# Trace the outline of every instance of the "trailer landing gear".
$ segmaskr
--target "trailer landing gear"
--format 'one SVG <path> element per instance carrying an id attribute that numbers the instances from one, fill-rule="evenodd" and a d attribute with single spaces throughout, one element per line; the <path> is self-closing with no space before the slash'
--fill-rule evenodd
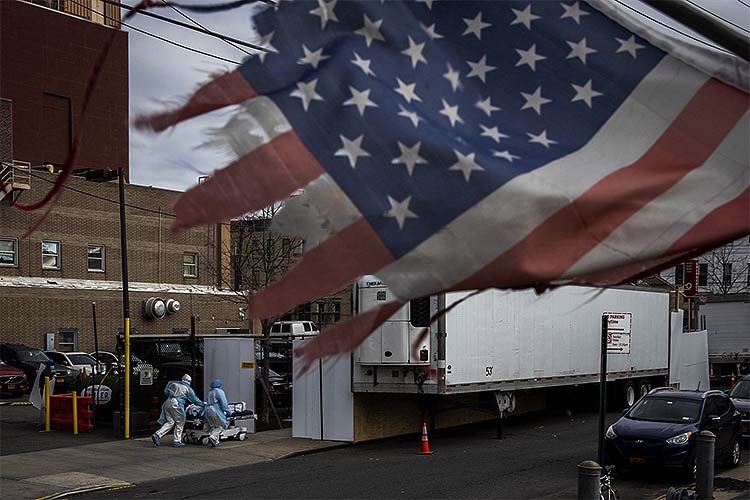
<path id="1" fill-rule="evenodd" d="M 494 392 L 497 409 L 497 432 L 496 439 L 501 440 L 503 432 L 503 420 L 505 417 L 505 413 L 511 413 L 515 410 L 516 402 L 515 394 L 511 392 L 496 391 Z"/>

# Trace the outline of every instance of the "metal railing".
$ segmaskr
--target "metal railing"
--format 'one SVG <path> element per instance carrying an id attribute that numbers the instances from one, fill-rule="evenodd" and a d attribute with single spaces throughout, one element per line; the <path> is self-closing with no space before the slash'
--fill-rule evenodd
<path id="1" fill-rule="evenodd" d="M 32 3 L 40 5 L 85 19 L 120 29 L 121 14 L 121 10 L 119 6 L 105 3 L 93 0 L 26 0 Z M 93 12 L 98 12 L 98 15 L 92 16 Z"/>
<path id="2" fill-rule="evenodd" d="M 8 193 L 14 189 L 30 189 L 31 186 L 30 163 L 14 160 L 12 163 L 4 161 L 0 167 L 0 191 L 3 195 Z"/>

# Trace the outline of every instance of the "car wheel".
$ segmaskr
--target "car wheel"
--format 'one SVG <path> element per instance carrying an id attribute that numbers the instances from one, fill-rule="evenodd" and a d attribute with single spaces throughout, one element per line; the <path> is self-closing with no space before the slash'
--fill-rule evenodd
<path id="1" fill-rule="evenodd" d="M 728 457 L 727 464 L 731 467 L 735 467 L 739 466 L 741 458 L 741 448 L 739 440 L 735 438 L 730 449 L 729 459 Z"/>

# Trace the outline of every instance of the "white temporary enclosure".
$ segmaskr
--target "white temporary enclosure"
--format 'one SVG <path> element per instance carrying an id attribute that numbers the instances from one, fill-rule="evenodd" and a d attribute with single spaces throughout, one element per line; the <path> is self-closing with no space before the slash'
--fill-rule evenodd
<path id="1" fill-rule="evenodd" d="M 223 380 L 223 387 L 229 402 L 245 401 L 247 409 L 255 411 L 255 358 L 254 339 L 245 336 L 241 337 L 235 336 L 231 337 L 204 337 L 204 386 L 207 394 L 211 381 L 217 378 Z M 255 420 L 251 418 L 242 420 L 238 425 L 248 428 L 248 432 L 255 432 Z M 199 395 L 200 399 L 205 399 L 205 394 Z"/>

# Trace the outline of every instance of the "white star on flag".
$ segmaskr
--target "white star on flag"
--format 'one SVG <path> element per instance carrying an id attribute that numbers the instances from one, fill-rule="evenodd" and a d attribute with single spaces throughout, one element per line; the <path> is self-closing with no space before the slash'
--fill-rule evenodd
<path id="1" fill-rule="evenodd" d="M 536 89 L 536 90 L 533 94 L 529 94 L 522 92 L 522 96 L 525 98 L 526 102 L 521 109 L 522 110 L 531 108 L 535 110 L 537 114 L 541 115 L 541 106 L 548 103 L 552 101 L 541 96 L 541 86 Z"/>
<path id="2" fill-rule="evenodd" d="M 355 88 L 350 86 L 349 89 L 351 93 L 351 98 L 343 103 L 344 106 L 351 105 L 356 106 L 356 107 L 362 117 L 367 107 L 379 107 L 369 99 L 370 89 L 360 91 Z"/>
<path id="3" fill-rule="evenodd" d="M 260 38 L 258 45 L 264 48 L 269 52 L 262 51 L 257 54 L 261 62 L 265 62 L 265 57 L 270 53 L 278 53 L 278 51 L 271 43 L 272 38 L 275 34 L 275 30 Z"/>
<path id="4" fill-rule="evenodd" d="M 450 170 L 462 172 L 467 183 L 468 182 L 473 171 L 483 171 L 484 169 L 475 162 L 475 153 L 471 153 L 467 155 L 464 155 L 455 149 L 454 152 L 458 161 L 448 169 Z"/>
<path id="5" fill-rule="evenodd" d="M 511 9 L 516 16 L 514 20 L 510 25 L 523 24 L 527 29 L 531 30 L 531 22 L 542 17 L 535 15 L 531 12 L 531 6 L 530 4 L 523 10 Z"/>
<path id="6" fill-rule="evenodd" d="M 463 32 L 462 37 L 470 34 L 474 34 L 477 38 L 481 40 L 481 31 L 491 26 L 491 23 L 484 23 L 482 20 L 482 12 L 480 11 L 474 19 L 464 18 L 463 19 L 467 26 L 466 30 Z"/>
<path id="7" fill-rule="evenodd" d="M 491 116 L 492 112 L 500 110 L 501 108 L 491 105 L 491 98 L 487 97 L 486 99 L 478 101 L 475 104 L 476 107 L 484 112 L 487 116 Z"/>
<path id="8" fill-rule="evenodd" d="M 416 93 L 415 88 L 417 83 L 405 84 L 401 79 L 397 78 L 398 88 L 394 90 L 405 98 L 404 99 L 409 103 L 413 100 L 418 102 L 422 102 L 422 100 Z"/>
<path id="9" fill-rule="evenodd" d="M 410 35 L 408 38 L 409 43 L 409 47 L 401 52 L 401 53 L 410 57 L 413 68 L 416 68 L 417 64 L 420 62 L 427 64 L 427 61 L 423 55 L 422 52 L 426 43 L 416 44 L 413 40 Z"/>
<path id="10" fill-rule="evenodd" d="M 592 89 L 592 81 L 590 78 L 587 83 L 583 86 L 579 86 L 574 84 L 571 84 L 574 89 L 576 93 L 571 102 L 584 101 L 590 109 L 592 106 L 592 99 L 595 97 L 603 95 L 603 94 L 599 92 Z"/>
<path id="11" fill-rule="evenodd" d="M 303 82 L 297 82 L 297 88 L 290 93 L 290 96 L 300 98 L 302 102 L 303 108 L 307 112 L 309 105 L 312 101 L 321 101 L 325 100 L 316 92 L 317 78 L 307 83 Z"/>
<path id="12" fill-rule="evenodd" d="M 520 159 L 520 157 L 512 154 L 507 150 L 502 151 L 492 150 L 494 158 L 495 157 L 502 158 L 506 160 L 511 163 L 516 159 Z"/>
<path id="13" fill-rule="evenodd" d="M 379 29 L 383 21 L 382 19 L 375 22 L 372 22 L 366 14 L 364 16 L 364 26 L 358 30 L 353 33 L 358 34 L 365 38 L 367 47 L 371 47 L 370 46 L 373 40 L 379 40 L 384 42 L 385 40 L 381 33 L 380 33 Z"/>
<path id="14" fill-rule="evenodd" d="M 586 64 L 586 58 L 588 54 L 595 53 L 598 51 L 587 46 L 586 38 L 584 37 L 580 41 L 576 43 L 568 41 L 565 42 L 571 47 L 571 51 L 565 59 L 578 58 L 582 63 Z"/>
<path id="15" fill-rule="evenodd" d="M 546 59 L 546 57 L 536 53 L 536 46 L 537 45 L 533 44 L 528 50 L 516 49 L 516 51 L 520 57 L 519 61 L 514 65 L 517 67 L 524 65 L 528 65 L 534 72 L 536 68 L 536 62 L 542 60 Z"/>
<path id="16" fill-rule="evenodd" d="M 454 92 L 462 87 L 460 79 L 460 73 L 452 68 L 452 66 L 449 61 L 447 64 L 447 72 L 441 75 L 450 82 L 452 89 Z"/>
<path id="17" fill-rule="evenodd" d="M 343 156 L 348 158 L 352 168 L 356 168 L 356 164 L 359 157 L 370 157 L 369 153 L 362 149 L 361 145 L 364 135 L 360 135 L 357 139 L 351 140 L 340 134 L 340 138 L 342 142 L 342 148 L 338 150 L 334 153 L 334 156 Z"/>
<path id="18" fill-rule="evenodd" d="M 480 135 L 483 136 L 488 137 L 499 143 L 501 138 L 508 138 L 509 136 L 499 132 L 497 126 L 487 127 L 482 124 L 479 124 L 483 131 Z"/>
<path id="19" fill-rule="evenodd" d="M 415 128 L 418 127 L 419 123 L 422 119 L 416 112 L 407 110 L 401 105 L 399 105 L 400 112 L 396 115 L 404 117 L 410 120 Z"/>
<path id="20" fill-rule="evenodd" d="M 564 4 L 560 5 L 564 8 L 564 12 L 559 19 L 571 18 L 578 24 L 580 24 L 580 17 L 585 15 L 589 15 L 589 12 L 581 10 L 580 6 L 578 1 L 577 1 L 571 5 Z"/>
<path id="21" fill-rule="evenodd" d="M 355 59 L 350 61 L 353 64 L 359 67 L 366 75 L 371 76 L 375 76 L 375 73 L 371 70 L 370 66 L 372 61 L 368 59 L 362 59 L 357 52 L 354 52 Z"/>
<path id="22" fill-rule="evenodd" d="M 438 112 L 449 118 L 450 123 L 453 128 L 457 122 L 462 124 L 464 123 L 463 119 L 459 116 L 458 111 L 458 105 L 453 106 L 449 106 L 447 102 L 443 98 L 442 103 L 444 108 Z"/>
<path id="23" fill-rule="evenodd" d="M 420 24 L 422 29 L 427 36 L 432 40 L 440 39 L 443 38 L 443 35 L 440 35 L 436 30 L 434 22 L 432 25 L 428 27 L 424 24 Z"/>
<path id="24" fill-rule="evenodd" d="M 334 11 L 336 4 L 338 0 L 332 0 L 328 2 L 322 0 L 318 0 L 318 8 L 309 11 L 310 14 L 315 15 L 320 17 L 321 25 L 321 30 L 325 29 L 325 27 L 328 21 L 337 22 L 339 21 Z"/>
<path id="25" fill-rule="evenodd" d="M 411 196 L 409 196 L 400 202 L 388 195 L 387 196 L 391 208 L 385 212 L 385 216 L 395 218 L 400 230 L 403 226 L 407 218 L 419 218 L 416 214 L 409 209 L 409 207 Z"/>
<path id="26" fill-rule="evenodd" d="M 432 5 L 434 0 L 415 0 L 422 3 L 425 3 L 428 9 L 430 10 L 432 9 Z"/>
<path id="27" fill-rule="evenodd" d="M 552 140 L 547 138 L 546 131 L 547 130 L 543 130 L 540 134 L 536 135 L 529 133 L 526 134 L 530 137 L 529 142 L 532 143 L 537 143 L 542 145 L 547 148 L 552 144 L 557 144 L 557 141 Z"/>
<path id="28" fill-rule="evenodd" d="M 331 58 L 329 56 L 322 54 L 323 48 L 321 48 L 315 51 L 310 51 L 303 43 L 302 48 L 305 56 L 298 60 L 298 64 L 309 64 L 316 69 L 321 61 Z"/>
<path id="29" fill-rule="evenodd" d="M 398 142 L 398 146 L 402 155 L 393 159 L 391 163 L 394 164 L 403 164 L 406 166 L 409 177 L 413 174 L 414 167 L 418 164 L 427 164 L 426 160 L 419 156 L 419 150 L 421 146 L 421 142 L 418 142 L 409 148 L 400 142 Z"/>
<path id="30" fill-rule="evenodd" d="M 631 35 L 629 39 L 625 40 L 626 39 L 615 38 L 620 43 L 620 47 L 616 51 L 616 53 L 627 52 L 635 59 L 637 58 L 637 50 L 646 48 L 645 46 L 637 43 L 635 40 L 635 36 Z"/>
<path id="31" fill-rule="evenodd" d="M 478 77 L 483 83 L 486 81 L 486 74 L 498 68 L 486 64 L 486 55 L 483 55 L 481 59 L 475 63 L 469 61 L 465 62 L 471 67 L 471 71 L 468 73 L 467 78 L 474 76 Z"/>

